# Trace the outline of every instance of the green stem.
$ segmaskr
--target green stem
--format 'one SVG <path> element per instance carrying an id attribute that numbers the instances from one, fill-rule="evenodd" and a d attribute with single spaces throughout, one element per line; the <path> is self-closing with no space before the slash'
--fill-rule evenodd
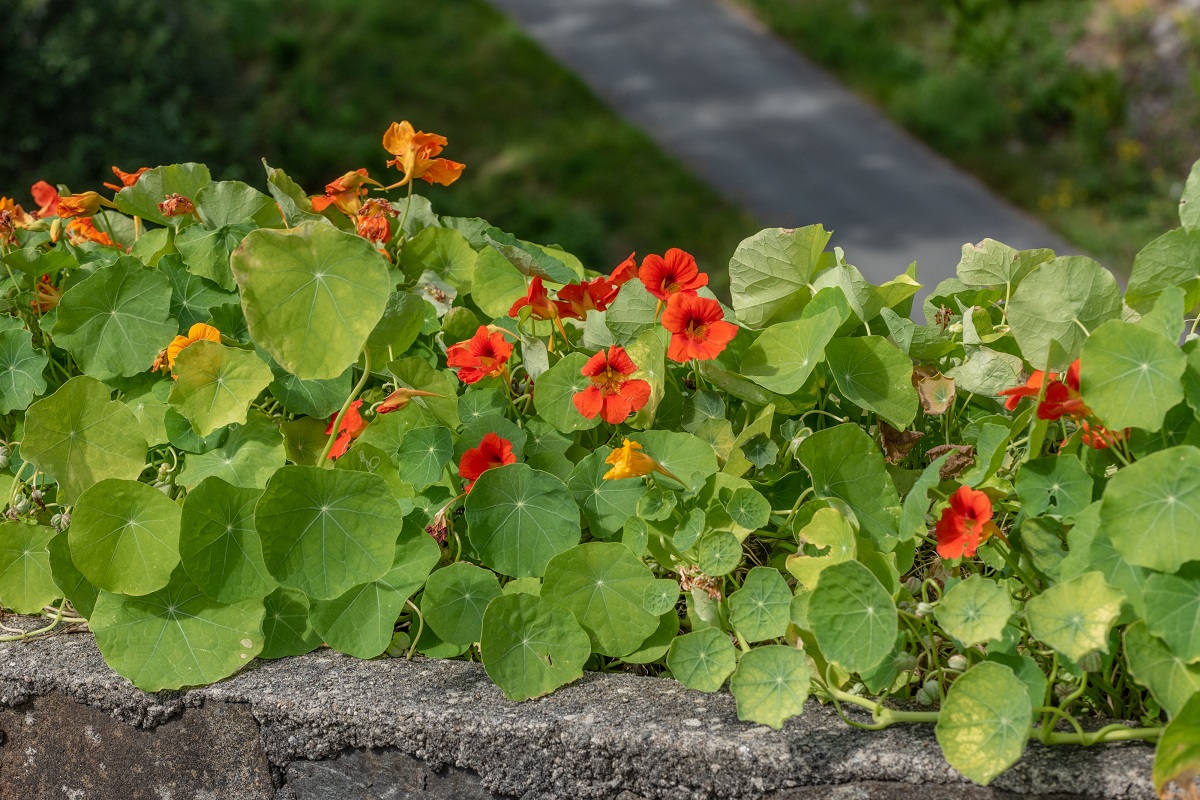
<path id="1" fill-rule="evenodd" d="M 0 642 L 22 641 L 32 637 L 47 633 L 57 627 L 64 619 L 63 609 L 67 600 L 62 599 L 49 625 L 40 628 L 14 635 L 0 636 Z"/>
<path id="2" fill-rule="evenodd" d="M 406 600 L 406 605 L 410 607 L 417 616 L 418 626 L 416 635 L 411 637 L 411 645 L 406 655 L 406 660 L 411 661 L 416 649 L 417 643 L 422 635 L 424 626 L 423 617 L 418 607 L 410 600 Z"/>
<path id="3" fill-rule="evenodd" d="M 362 353 L 364 364 L 361 377 L 348 396 L 333 422 L 330 435 L 318 461 L 316 466 L 323 466 L 338 436 L 340 424 L 353 402 L 361 392 L 370 376 L 370 357 L 368 348 L 364 346 Z"/>
<path id="4" fill-rule="evenodd" d="M 1121 724 L 1113 724 L 1090 733 L 1085 732 L 1077 733 L 1057 733 L 1053 732 L 1038 738 L 1047 745 L 1070 744 L 1084 746 L 1089 746 L 1100 743 L 1135 740 L 1156 741 L 1163 735 L 1164 727 L 1154 727 L 1132 728 Z"/>

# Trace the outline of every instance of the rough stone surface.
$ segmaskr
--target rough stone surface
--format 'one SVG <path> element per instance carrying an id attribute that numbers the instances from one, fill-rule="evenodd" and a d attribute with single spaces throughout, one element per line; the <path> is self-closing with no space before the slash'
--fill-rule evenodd
<path id="1" fill-rule="evenodd" d="M 519 704 L 509 703 L 477 664 L 455 661 L 386 659 L 366 662 L 326 651 L 299 658 L 260 663 L 219 684 L 180 692 L 142 693 L 105 666 L 90 635 L 61 635 L 0 647 L 0 705 L 15 710 L 0 713 L 1 725 L 22 714 L 29 699 L 57 693 L 139 727 L 151 728 L 210 705 L 238 704 L 259 723 L 259 746 L 282 776 L 306 774 L 302 762 L 330 759 L 348 748 L 389 749 L 424 763 L 432 772 L 471 784 L 471 776 L 439 771 L 448 766 L 473 772 L 488 792 L 531 800 L 558 798 L 621 798 L 625 800 L 744 798 L 883 800 L 914 795 L 973 798 L 1154 798 L 1150 777 L 1153 749 L 1138 742 L 1085 749 L 1031 745 L 1024 758 L 985 790 L 975 788 L 953 771 L 941 756 L 930 725 L 904 725 L 872 733 L 849 727 L 830 709 L 813 702 L 780 732 L 737 721 L 734 699 L 726 692 L 709 695 L 685 689 L 673 681 L 624 675 L 591 675 L 547 697 Z M 291 785 L 278 800 L 307 800 Z M 386 765 L 389 755 L 362 756 Z"/>
<path id="2" fill-rule="evenodd" d="M 286 768 L 285 781 L 297 800 L 410 800 L 491 800 L 497 796 L 482 786 L 479 776 L 474 773 L 453 767 L 434 770 L 421 761 L 391 748 L 347 751 L 330 760 L 293 762 Z"/>

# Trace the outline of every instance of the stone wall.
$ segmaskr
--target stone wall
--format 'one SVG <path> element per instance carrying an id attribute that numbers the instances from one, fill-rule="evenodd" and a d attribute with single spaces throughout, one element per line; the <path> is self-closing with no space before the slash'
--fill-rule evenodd
<path id="1" fill-rule="evenodd" d="M 399 800 L 407 798 L 571 798 L 614 798 L 621 800 L 760 798 L 779 800 L 889 800 L 903 798 L 1154 798 L 1150 776 L 1153 749 L 1140 743 L 1084 748 L 1031 746 L 1024 759 L 985 789 L 966 783 L 942 759 L 930 726 L 896 726 L 880 733 L 856 730 L 815 702 L 780 732 L 738 721 L 732 696 L 689 691 L 672 681 L 623 675 L 592 675 L 546 698 L 515 705 L 505 699 L 476 664 L 458 661 L 384 659 L 364 662 L 327 651 L 275 662 L 259 662 L 226 682 L 193 690 L 145 694 L 106 667 L 89 634 L 63 634 L 29 642 L 0 645 L 0 800 Z"/>

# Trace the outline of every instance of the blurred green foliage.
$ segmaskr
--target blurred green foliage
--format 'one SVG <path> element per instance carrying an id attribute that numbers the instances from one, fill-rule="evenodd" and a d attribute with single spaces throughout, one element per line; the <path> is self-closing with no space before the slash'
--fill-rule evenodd
<path id="1" fill-rule="evenodd" d="M 661 252 L 674 245 L 692 251 L 718 283 L 736 243 L 759 227 L 600 103 L 584 85 L 550 59 L 504 18 L 479 0 L 457 0 L 453 4 L 364 0 L 216 0 L 202 4 L 149 0 L 17 0 L 0 30 L 0 57 L 11 96 L 0 123 L 7 145 L 0 149 L 0 192 L 26 203 L 28 186 L 41 178 L 79 190 L 98 187 L 114 163 L 125 169 L 189 160 L 207 162 L 216 175 L 262 184 L 260 158 L 285 169 L 312 193 L 348 170 L 363 167 L 384 178 L 387 157 L 379 142 L 390 121 L 402 119 L 450 138 L 444 156 L 468 164 L 462 180 L 449 188 L 420 186 L 441 214 L 480 215 L 524 238 L 561 244 L 596 269 L 608 270 L 632 251 Z"/>

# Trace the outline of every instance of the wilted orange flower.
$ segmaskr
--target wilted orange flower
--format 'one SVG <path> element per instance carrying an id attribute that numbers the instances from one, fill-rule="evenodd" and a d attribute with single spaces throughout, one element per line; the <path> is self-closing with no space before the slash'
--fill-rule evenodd
<path id="1" fill-rule="evenodd" d="M 363 400 L 355 400 L 347 410 L 338 426 L 338 433 L 328 457 L 335 460 L 345 454 L 354 439 L 358 438 L 367 426 L 360 414 L 359 409 L 362 404 Z M 331 418 L 325 432 L 328 437 L 333 431 L 333 426 L 337 418 L 336 412 Z"/>
<path id="2" fill-rule="evenodd" d="M 708 360 L 715 358 L 737 334 L 738 327 L 724 320 L 722 310 L 718 301 L 687 293 L 677 293 L 669 297 L 662 319 L 663 326 L 672 334 L 667 356 L 680 363 L 693 359 Z"/>
<path id="3" fill-rule="evenodd" d="M 344 174 L 344 175 L 325 186 L 325 195 L 313 196 L 311 199 L 314 210 L 320 212 L 333 205 L 349 217 L 357 214 L 361 206 L 361 199 L 367 195 L 365 184 L 380 185 L 370 178 L 365 167 Z"/>
<path id="4" fill-rule="evenodd" d="M 15 230 L 28 227 L 35 220 L 32 216 L 25 212 L 21 206 L 15 203 L 13 199 L 6 197 L 0 197 L 0 243 L 9 244 L 16 244 Z"/>
<path id="5" fill-rule="evenodd" d="M 991 521 L 993 513 L 992 503 L 986 494 L 963 485 L 950 498 L 950 505 L 944 509 L 936 527 L 937 545 L 936 550 L 942 558 L 974 557 L 978 547 L 999 530 Z"/>
<path id="6" fill-rule="evenodd" d="M 510 317 L 516 318 L 521 308 L 528 306 L 531 310 L 531 316 L 538 320 L 553 320 L 558 317 L 559 311 L 555 304 L 551 301 L 540 277 L 534 277 L 528 287 L 526 296 L 519 299 L 512 305 L 508 313 Z"/>
<path id="7" fill-rule="evenodd" d="M 376 413 L 381 414 L 388 413 L 405 408 L 414 397 L 444 397 L 444 395 L 427 391 L 410 389 L 401 387 L 387 396 L 376 408 Z"/>
<path id="8" fill-rule="evenodd" d="M 185 348 L 198 341 L 210 341 L 219 343 L 221 339 L 219 329 L 204 323 L 196 323 L 191 326 L 186 336 L 182 335 L 176 336 L 168 346 L 166 350 L 168 367 L 173 369 L 177 357 Z"/>
<path id="9" fill-rule="evenodd" d="M 431 184 L 436 183 L 448 186 L 459 178 L 466 165 L 437 157 L 449 141 L 444 137 L 436 134 L 416 131 L 407 120 L 399 123 L 393 122 L 383 137 L 383 147 L 396 158 L 388 161 L 387 165 L 396 167 L 404 174 L 404 178 L 390 188 L 407 185 L 413 180 L 419 178 Z"/>
<path id="10" fill-rule="evenodd" d="M 459 469 L 460 478 L 466 481 L 464 492 L 469 493 L 480 475 L 490 469 L 516 463 L 516 458 L 512 451 L 511 442 L 493 432 L 485 434 L 479 446 L 466 450 L 460 460 Z"/>
<path id="11" fill-rule="evenodd" d="M 67 225 L 67 233 L 70 244 L 77 246 L 87 242 L 108 246 L 115 246 L 116 244 L 107 232 L 101 231 L 96 228 L 91 217 L 81 217 L 71 220 Z"/>
<path id="12" fill-rule="evenodd" d="M 194 213 L 195 209 L 193 201 L 188 197 L 175 193 L 167 196 L 164 201 L 158 204 L 159 211 L 166 217 L 173 217 L 186 216 Z"/>
<path id="13" fill-rule="evenodd" d="M 645 257 L 638 275 L 648 292 L 660 300 L 665 301 L 675 294 L 682 293 L 695 294 L 697 289 L 707 285 L 709 276 L 699 271 L 693 256 L 677 248 L 669 248 L 664 256 L 652 254 Z"/>
<path id="14" fill-rule="evenodd" d="M 52 284 L 48 274 L 44 274 L 35 285 L 35 296 L 30 305 L 38 314 L 43 314 L 55 308 L 61 299 L 61 290 Z"/>
<path id="15" fill-rule="evenodd" d="M 486 326 L 480 326 L 474 336 L 469 340 L 452 345 L 447 351 L 447 363 L 449 367 L 457 369 L 459 380 L 466 384 L 473 384 L 485 378 L 502 376 L 507 372 L 506 363 L 515 347 L 505 339 L 504 334 L 497 331 L 490 334 Z"/>
<path id="16" fill-rule="evenodd" d="M 366 201 L 362 206 L 356 217 L 356 228 L 359 235 L 377 245 L 385 244 L 391 240 L 392 232 L 390 219 L 398 214 L 387 201 L 377 198 L 373 198 Z"/>
<path id="17" fill-rule="evenodd" d="M 1110 431 L 1098 423 L 1081 422 L 1080 427 L 1082 444 L 1098 450 L 1105 449 L 1128 438 L 1131 429 L 1126 428 L 1122 431 Z M 1061 444 L 1066 445 L 1067 439 Z"/>
<path id="18" fill-rule="evenodd" d="M 121 182 L 120 186 L 110 183 L 104 182 L 104 186 L 114 191 L 120 191 L 123 187 L 134 186 L 142 175 L 151 168 L 145 167 L 139 168 L 135 173 L 128 173 L 121 170 L 116 166 L 111 167 L 113 173 Z"/>
<path id="19" fill-rule="evenodd" d="M 57 208 L 57 215 L 62 218 L 68 218 L 94 215 L 99 209 L 101 205 L 101 196 L 93 190 L 79 194 L 70 195 L 60 198 Z"/>
<path id="20" fill-rule="evenodd" d="M 613 466 L 601 477 L 606 480 L 613 480 L 647 476 L 657 471 L 675 480 L 679 480 L 655 460 L 642 452 L 642 445 L 625 438 L 622 446 L 614 450 L 606 459 L 606 463 Z"/>
<path id="21" fill-rule="evenodd" d="M 58 206 L 60 201 L 59 191 L 53 186 L 45 181 L 39 181 L 31 187 L 31 194 L 40 207 L 34 216 L 39 219 L 57 215 Z"/>
<path id="22" fill-rule="evenodd" d="M 648 381 L 626 377 L 636 372 L 637 367 L 623 347 L 613 345 L 605 352 L 601 351 L 592 356 L 582 369 L 581 374 L 591 379 L 591 385 L 572 396 L 573 403 L 584 417 L 591 419 L 599 414 L 607 422 L 614 425 L 622 423 L 632 414 L 644 407 L 650 398 L 651 388 Z"/>

